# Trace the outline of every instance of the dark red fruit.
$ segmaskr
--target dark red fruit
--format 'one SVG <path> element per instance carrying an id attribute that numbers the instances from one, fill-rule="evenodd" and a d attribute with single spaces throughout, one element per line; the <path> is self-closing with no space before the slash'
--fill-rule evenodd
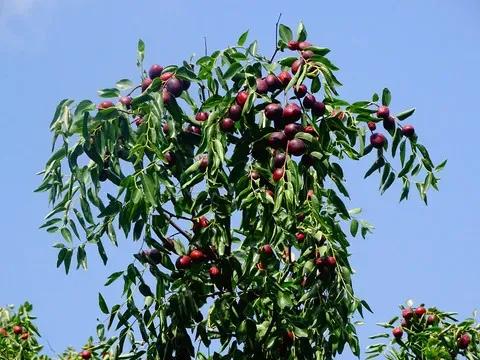
<path id="1" fill-rule="evenodd" d="M 300 98 L 304 97 L 307 93 L 307 86 L 304 84 L 302 84 L 294 88 L 294 92 L 297 97 Z"/>
<path id="2" fill-rule="evenodd" d="M 22 326 L 16 325 L 12 328 L 14 334 L 18 335 L 22 333 L 23 331 L 23 330 Z"/>
<path id="3" fill-rule="evenodd" d="M 113 102 L 111 101 L 104 101 L 100 103 L 99 103 L 97 107 L 97 108 L 101 110 L 109 108 L 114 106 Z"/>
<path id="4" fill-rule="evenodd" d="M 176 265 L 178 269 L 184 269 L 190 267 L 192 260 L 190 256 L 186 255 L 185 255 L 178 258 Z"/>
<path id="5" fill-rule="evenodd" d="M 283 110 L 283 118 L 286 123 L 291 123 L 296 121 L 300 119 L 302 114 L 300 106 L 294 103 L 289 103 L 291 104 L 287 104 Z"/>
<path id="6" fill-rule="evenodd" d="M 135 124 L 137 127 L 142 125 L 144 121 L 142 117 L 136 117 L 134 120 Z"/>
<path id="7" fill-rule="evenodd" d="M 316 257 L 315 260 L 315 265 L 321 267 L 325 265 L 326 265 L 326 258 L 324 257 Z"/>
<path id="8" fill-rule="evenodd" d="M 143 93 L 151 84 L 152 82 L 152 79 L 149 78 L 145 78 L 142 82 L 141 87 Z"/>
<path id="9" fill-rule="evenodd" d="M 303 222 L 305 218 L 305 214 L 303 213 L 298 213 L 296 219 L 297 217 L 297 221 L 302 222 Z"/>
<path id="10" fill-rule="evenodd" d="M 414 136 L 415 134 L 415 130 L 413 126 L 411 125 L 404 125 L 402 128 L 402 134 L 406 137 L 410 138 Z"/>
<path id="11" fill-rule="evenodd" d="M 274 159 L 273 163 L 275 168 L 282 168 L 286 160 L 286 156 L 285 153 L 279 152 L 277 152 L 274 158 Z"/>
<path id="12" fill-rule="evenodd" d="M 288 85 L 292 78 L 291 74 L 287 71 L 282 71 L 278 76 L 278 78 L 283 86 L 285 87 Z"/>
<path id="13" fill-rule="evenodd" d="M 373 131 L 376 130 L 376 123 L 372 121 L 371 121 L 367 123 L 367 125 L 369 129 L 369 130 Z"/>
<path id="14" fill-rule="evenodd" d="M 189 80 L 183 79 L 178 79 L 181 81 L 183 90 L 185 91 L 189 89 L 191 85 L 191 82 Z"/>
<path id="15" fill-rule="evenodd" d="M 295 50 L 299 50 L 299 43 L 298 41 L 290 40 L 287 45 L 289 49 L 295 51 Z"/>
<path id="16" fill-rule="evenodd" d="M 162 126 L 162 131 L 163 129 L 164 134 L 168 134 L 170 129 L 169 130 L 169 126 L 168 123 L 164 123 Z"/>
<path id="17" fill-rule="evenodd" d="M 436 315 L 429 315 L 427 318 L 427 324 L 430 325 L 434 325 L 432 324 L 436 323 L 437 319 Z"/>
<path id="18" fill-rule="evenodd" d="M 270 196 L 270 197 L 274 198 L 274 194 L 272 190 L 268 189 L 265 190 L 266 195 Z"/>
<path id="19" fill-rule="evenodd" d="M 292 346 L 294 339 L 294 333 L 291 331 L 287 331 L 283 336 L 283 344 L 286 346 Z"/>
<path id="20" fill-rule="evenodd" d="M 186 131 L 194 134 L 199 135 L 201 134 L 201 129 L 198 127 L 194 125 L 188 125 L 186 129 Z"/>
<path id="21" fill-rule="evenodd" d="M 383 127 L 387 130 L 391 130 L 395 128 L 395 118 L 391 116 L 389 116 L 383 120 Z"/>
<path id="22" fill-rule="evenodd" d="M 313 51 L 309 50 L 305 50 L 301 52 L 302 57 L 305 59 L 309 59 L 313 57 L 315 55 Z"/>
<path id="23" fill-rule="evenodd" d="M 307 199 L 310 200 L 311 200 L 314 195 L 314 191 L 312 190 L 308 190 L 307 195 Z"/>
<path id="24" fill-rule="evenodd" d="M 377 111 L 377 116 L 381 118 L 386 119 L 389 117 L 390 113 L 389 108 L 386 106 L 380 106 Z"/>
<path id="25" fill-rule="evenodd" d="M 164 104 L 167 105 L 171 104 L 173 102 L 173 98 L 172 94 L 165 89 L 163 89 L 162 94 L 162 99 Z"/>
<path id="26" fill-rule="evenodd" d="M 457 346 L 461 349 L 466 349 L 469 345 L 471 341 L 471 338 L 469 334 L 465 333 L 458 338 L 457 342 Z"/>
<path id="27" fill-rule="evenodd" d="M 0 329 L 0 335 L 6 337 L 8 336 L 8 333 L 6 329 L 2 327 Z"/>
<path id="28" fill-rule="evenodd" d="M 195 120 L 200 121 L 198 122 L 203 122 L 207 120 L 209 116 L 209 113 L 207 112 L 199 111 L 195 116 Z"/>
<path id="29" fill-rule="evenodd" d="M 236 121 L 240 119 L 241 117 L 242 112 L 242 108 L 241 106 L 237 104 L 233 104 L 229 109 L 229 116 L 232 120 Z"/>
<path id="30" fill-rule="evenodd" d="M 261 271 L 264 270 L 265 270 L 265 265 L 261 262 L 260 262 L 256 264 L 256 268 Z"/>
<path id="31" fill-rule="evenodd" d="M 393 335 L 397 340 L 402 338 L 403 334 L 403 331 L 401 327 L 397 327 L 393 329 L 392 332 Z"/>
<path id="32" fill-rule="evenodd" d="M 27 340 L 29 338 L 29 334 L 30 333 L 26 332 L 24 333 L 19 337 L 23 340 Z"/>
<path id="33" fill-rule="evenodd" d="M 205 216 L 201 216 L 201 217 L 197 219 L 195 225 L 200 229 L 202 229 L 208 227 L 209 223 L 207 218 Z"/>
<path id="34" fill-rule="evenodd" d="M 92 355 L 90 351 L 86 350 L 82 350 L 84 351 L 80 352 L 80 355 L 83 360 L 88 360 L 90 359 Z"/>
<path id="35" fill-rule="evenodd" d="M 210 277 L 212 278 L 216 278 L 221 274 L 220 269 L 216 266 L 211 266 L 209 270 Z"/>
<path id="36" fill-rule="evenodd" d="M 237 104 L 243 107 L 246 102 L 248 98 L 248 92 L 244 91 L 242 91 L 237 94 L 236 99 Z"/>
<path id="37" fill-rule="evenodd" d="M 162 259 L 162 255 L 160 251 L 154 248 L 145 250 L 144 251 L 145 256 L 149 257 L 152 262 L 156 264 L 158 264 L 160 263 Z"/>
<path id="38" fill-rule="evenodd" d="M 311 94 L 307 94 L 303 100 L 303 106 L 308 109 L 311 109 L 316 102 L 316 98 Z"/>
<path id="39" fill-rule="evenodd" d="M 271 133 L 268 139 L 268 144 L 271 148 L 276 149 L 285 149 L 287 145 L 287 139 L 286 135 L 282 132 L 274 132 L 272 133 Z"/>
<path id="40" fill-rule="evenodd" d="M 305 144 L 301 139 L 296 138 L 289 141 L 287 149 L 289 154 L 291 154 L 295 156 L 299 156 L 303 155 L 306 149 Z"/>
<path id="41" fill-rule="evenodd" d="M 404 318 L 401 322 L 401 327 L 404 328 L 408 328 L 410 325 L 410 323 L 406 320 Z"/>
<path id="42" fill-rule="evenodd" d="M 294 61 L 291 66 L 291 72 L 294 74 L 296 74 L 304 64 L 305 63 L 303 59 L 298 59 Z"/>
<path id="43" fill-rule="evenodd" d="M 325 105 L 323 102 L 317 101 L 314 103 L 313 104 L 311 110 L 313 115 L 318 117 L 319 116 L 323 116 L 325 112 Z"/>
<path id="44" fill-rule="evenodd" d="M 264 79 L 258 78 L 260 79 L 256 79 L 256 89 L 257 93 L 261 94 L 265 94 L 268 92 L 269 88 L 267 81 Z"/>
<path id="45" fill-rule="evenodd" d="M 166 83 L 166 87 L 167 91 L 171 93 L 174 97 L 179 97 L 183 91 L 183 85 L 181 81 L 179 79 L 175 78 L 170 78 Z"/>
<path id="46" fill-rule="evenodd" d="M 260 178 L 260 174 L 257 171 L 253 170 L 252 170 L 249 175 L 250 179 L 256 181 L 254 180 L 258 180 Z"/>
<path id="47" fill-rule="evenodd" d="M 304 154 L 302 157 L 301 162 L 304 166 L 309 167 L 314 165 L 314 158 L 308 154 Z"/>
<path id="48" fill-rule="evenodd" d="M 384 135 L 379 133 L 373 133 L 370 137 L 370 143 L 373 147 L 378 149 L 383 147 L 386 141 L 386 139 Z"/>
<path id="49" fill-rule="evenodd" d="M 150 78 L 153 79 L 159 77 L 160 77 L 161 74 L 163 70 L 163 67 L 157 64 L 155 64 L 151 66 L 148 73 Z"/>
<path id="50" fill-rule="evenodd" d="M 127 108 L 131 106 L 132 101 L 132 97 L 128 96 L 121 96 L 119 100 L 121 104 L 122 104 L 127 107 Z"/>
<path id="51" fill-rule="evenodd" d="M 164 156 L 167 163 L 170 167 L 174 165 L 176 160 L 174 154 L 171 152 L 169 151 L 165 153 Z"/>
<path id="52" fill-rule="evenodd" d="M 281 181 L 279 180 L 282 179 L 284 175 L 284 169 L 282 168 L 276 168 L 273 172 L 272 177 L 275 182 Z"/>
<path id="53" fill-rule="evenodd" d="M 327 265 L 330 267 L 335 267 L 336 265 L 336 258 L 333 256 L 328 256 L 326 260 Z"/>
<path id="54" fill-rule="evenodd" d="M 168 81 L 174 74 L 171 72 L 167 72 L 162 74 L 161 73 L 160 79 L 164 82 Z"/>
<path id="55" fill-rule="evenodd" d="M 230 118 L 225 118 L 221 120 L 220 125 L 221 130 L 226 131 L 224 132 L 229 132 L 233 130 L 235 126 L 235 121 Z"/>
<path id="56" fill-rule="evenodd" d="M 272 245 L 267 244 L 263 246 L 261 250 L 262 250 L 262 251 L 265 255 L 269 256 L 273 254 L 273 250 L 271 246 Z"/>
<path id="57" fill-rule="evenodd" d="M 297 234 L 296 232 L 295 237 L 298 242 L 303 242 L 305 239 L 305 234 L 300 232 L 298 233 Z"/>
<path id="58" fill-rule="evenodd" d="M 205 172 L 207 168 L 209 163 L 208 157 L 207 156 L 203 156 L 199 161 L 199 167 L 200 171 Z"/>
<path id="59" fill-rule="evenodd" d="M 265 79 L 266 82 L 268 86 L 268 90 L 272 92 L 280 88 L 281 88 L 282 84 L 278 77 L 273 74 L 269 74 Z"/>
<path id="60" fill-rule="evenodd" d="M 265 116 L 270 120 L 280 120 L 283 116 L 283 109 L 281 105 L 277 103 L 271 103 L 265 107 Z"/>
<path id="61" fill-rule="evenodd" d="M 312 125 L 307 125 L 303 130 L 303 132 L 308 133 L 312 135 L 316 135 L 317 134 L 316 131 Z"/>
<path id="62" fill-rule="evenodd" d="M 294 123 L 289 123 L 291 124 L 287 124 L 284 129 L 284 132 L 286 136 L 289 140 L 293 139 L 298 132 L 302 131 L 302 126 L 298 124 Z"/>
<path id="63" fill-rule="evenodd" d="M 311 46 L 312 45 L 311 43 L 306 41 L 301 41 L 303 42 L 300 42 L 298 46 L 300 50 L 304 50 Z"/>
<path id="64" fill-rule="evenodd" d="M 190 255 L 190 259 L 191 257 L 192 262 L 199 262 L 205 260 L 206 256 L 205 255 L 201 250 L 195 249 L 191 251 L 189 257 Z"/>
<path id="65" fill-rule="evenodd" d="M 402 310 L 402 317 L 406 320 L 408 321 L 409 320 L 413 317 L 414 313 L 412 309 L 409 307 Z"/>
<path id="66" fill-rule="evenodd" d="M 418 317 L 422 317 L 427 311 L 425 307 L 421 306 L 422 307 L 417 307 L 415 310 L 415 315 Z"/>

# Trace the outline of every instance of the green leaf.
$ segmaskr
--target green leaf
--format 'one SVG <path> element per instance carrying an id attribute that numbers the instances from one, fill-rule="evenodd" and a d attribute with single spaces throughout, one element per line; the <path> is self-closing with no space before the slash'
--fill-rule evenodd
<path id="1" fill-rule="evenodd" d="M 287 307 L 291 307 L 293 304 L 292 300 L 291 295 L 285 292 L 281 291 L 279 291 L 277 295 L 277 303 L 280 308 L 283 309 Z"/>
<path id="2" fill-rule="evenodd" d="M 279 31 L 280 39 L 287 43 L 293 38 L 292 30 L 288 27 L 283 24 L 280 24 L 279 27 Z"/>
<path id="3" fill-rule="evenodd" d="M 106 88 L 108 89 L 103 89 L 98 91 L 98 95 L 101 97 L 106 98 L 113 98 L 118 97 L 120 96 L 120 92 L 119 89 L 115 88 Z"/>
<path id="4" fill-rule="evenodd" d="M 320 90 L 321 86 L 321 82 L 318 76 L 312 79 L 311 87 L 310 89 L 312 93 L 316 93 Z"/>
<path id="5" fill-rule="evenodd" d="M 140 39 L 138 40 L 137 49 L 137 66 L 141 66 L 143 62 L 145 53 L 145 44 L 142 39 Z"/>
<path id="6" fill-rule="evenodd" d="M 120 90 L 126 90 L 132 88 L 134 85 L 132 81 L 128 79 L 120 79 L 116 84 L 116 88 Z"/>
<path id="7" fill-rule="evenodd" d="M 64 260 L 68 250 L 67 248 L 61 248 L 61 249 L 58 254 L 57 259 L 57 265 L 56 263 L 57 269 L 62 264 Z"/>
<path id="8" fill-rule="evenodd" d="M 103 297 L 101 293 L 99 293 L 98 296 L 98 301 L 100 309 L 104 314 L 109 314 L 109 310 L 104 298 Z"/>
<path id="9" fill-rule="evenodd" d="M 107 281 L 104 286 L 107 286 L 111 284 L 116 280 L 124 273 L 123 271 L 119 271 L 119 272 L 112 273 L 108 278 Z"/>
<path id="10" fill-rule="evenodd" d="M 236 62 L 230 65 L 230 66 L 224 74 L 224 79 L 229 79 L 238 73 L 243 67 L 241 63 Z"/>
<path id="11" fill-rule="evenodd" d="M 396 115 L 396 118 L 401 121 L 402 120 L 404 120 L 411 116 L 415 111 L 415 108 L 411 108 Z"/>
<path id="12" fill-rule="evenodd" d="M 399 172 L 398 177 L 398 178 L 402 177 L 408 173 L 411 169 L 415 160 L 416 156 L 412 154 L 402 170 Z"/>
<path id="13" fill-rule="evenodd" d="M 389 89 L 388 88 L 384 88 L 382 94 L 382 105 L 387 106 L 389 106 L 391 101 L 391 93 Z"/>
<path id="14" fill-rule="evenodd" d="M 364 176 L 364 178 L 366 178 L 372 174 L 372 173 L 381 168 L 385 165 L 385 161 L 383 157 L 379 157 L 381 158 L 378 158 L 366 173 Z"/>
<path id="15" fill-rule="evenodd" d="M 301 42 L 301 41 L 305 41 L 307 38 L 307 32 L 305 27 L 303 23 L 304 22 L 300 22 L 297 29 L 297 40 Z"/>
<path id="16" fill-rule="evenodd" d="M 237 43 L 238 46 L 243 46 L 247 39 L 249 31 L 248 30 L 246 31 L 238 38 Z"/>
<path id="17" fill-rule="evenodd" d="M 395 179 L 395 173 L 393 172 L 391 172 L 387 180 L 383 186 L 382 190 L 382 194 L 383 193 L 391 186 Z"/>
<path id="18" fill-rule="evenodd" d="M 66 242 L 71 243 L 72 243 L 72 237 L 71 233 L 69 229 L 64 227 L 64 228 L 61 229 L 61 233 Z"/>
<path id="19" fill-rule="evenodd" d="M 353 237 L 355 237 L 358 231 L 359 224 L 357 219 L 352 219 L 350 226 L 350 232 Z"/>
<path id="20" fill-rule="evenodd" d="M 447 160 L 444 160 L 444 161 L 435 167 L 435 169 L 437 172 L 442 170 L 446 165 L 447 164 Z"/>

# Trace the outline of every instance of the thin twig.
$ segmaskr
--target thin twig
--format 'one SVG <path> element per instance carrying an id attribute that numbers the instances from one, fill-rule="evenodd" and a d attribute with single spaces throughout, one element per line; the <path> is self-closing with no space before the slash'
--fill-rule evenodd
<path id="1" fill-rule="evenodd" d="M 136 90 L 142 87 L 141 83 L 140 85 L 137 86 L 132 89 L 127 95 L 128 96 L 129 96 Z"/>
<path id="2" fill-rule="evenodd" d="M 207 42 L 207 38 L 206 36 L 202 37 L 204 38 L 204 52 L 205 56 L 208 56 L 208 51 Z"/>
<path id="3" fill-rule="evenodd" d="M 171 216 L 172 217 L 189 221 L 190 221 L 194 222 L 193 221 L 192 219 L 181 215 L 177 215 L 163 208 L 161 208 L 163 212 L 164 212 Z"/>
<path id="4" fill-rule="evenodd" d="M 277 20 L 275 28 L 275 50 L 270 60 L 269 59 L 269 63 L 272 63 L 277 53 L 280 49 L 278 46 L 278 30 L 279 24 L 282 14 L 283 13 L 280 13 Z"/>
<path id="5" fill-rule="evenodd" d="M 169 223 L 181 234 L 191 242 L 193 239 L 191 235 L 182 229 L 179 225 L 174 222 L 170 216 L 166 213 L 163 211 L 165 210 L 160 207 L 156 210 L 159 212 L 163 213 Z"/>

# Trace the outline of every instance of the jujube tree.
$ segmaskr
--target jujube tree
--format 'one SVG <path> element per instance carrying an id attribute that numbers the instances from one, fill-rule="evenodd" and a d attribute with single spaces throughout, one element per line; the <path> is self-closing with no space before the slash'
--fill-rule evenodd
<path id="1" fill-rule="evenodd" d="M 446 163 L 435 166 L 426 149 L 419 141 L 413 126 L 400 123 L 414 113 L 414 109 L 397 112 L 390 108 L 391 95 L 388 88 L 366 100 L 350 103 L 338 97 L 337 87 L 341 85 L 334 74 L 338 69 L 328 58 L 329 49 L 308 42 L 306 28 L 300 23 L 295 37 L 287 26 L 280 24 L 273 56 L 267 58 L 258 52 L 256 40 L 246 46 L 248 33 L 242 34 L 235 45 L 177 65 L 143 67 L 145 45 L 139 40 L 137 65 L 141 75 L 140 85 L 124 78 L 113 87 L 99 91 L 99 97 L 112 99 L 97 102 L 64 100 L 59 103 L 50 128 L 53 134 L 53 154 L 46 164 L 38 191 L 48 191 L 52 209 L 42 227 L 61 234 L 63 241 L 54 245 L 59 249 L 57 265 L 69 270 L 74 257 L 78 267 L 87 267 L 87 252 L 95 247 L 105 265 L 109 259 L 103 243 L 107 237 L 117 247 L 119 230 L 128 241 L 139 241 L 141 249 L 125 270 L 113 273 L 105 285 L 123 280 L 122 302 L 111 306 L 99 295 L 100 310 L 110 317 L 105 325 L 98 325 L 99 343 L 91 351 L 115 358 L 179 359 L 332 358 L 349 346 L 356 356 L 360 351 L 353 318 L 370 307 L 353 293 L 348 249 L 349 235 L 366 235 L 372 227 L 358 217 L 359 209 L 348 209 L 344 202 L 349 196 L 341 163 L 364 158 L 369 163 L 365 177 L 378 173 L 382 194 L 398 179 L 402 186 L 400 200 L 406 199 L 413 182 L 426 203 L 428 188 L 437 188 L 437 173 Z M 105 334 L 107 328 L 118 331 L 113 338 Z M 277 61 L 276 55 L 286 52 L 287 56 Z"/>

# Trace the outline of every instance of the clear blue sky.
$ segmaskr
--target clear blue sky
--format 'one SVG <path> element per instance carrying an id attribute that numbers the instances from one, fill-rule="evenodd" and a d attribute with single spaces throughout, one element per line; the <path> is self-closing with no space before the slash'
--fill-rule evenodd
<path id="1" fill-rule="evenodd" d="M 93 334 L 100 312 L 97 308 L 97 294 L 109 273 L 120 269 L 129 261 L 135 248 L 124 243 L 112 252 L 109 268 L 105 270 L 92 255 L 88 272 L 77 271 L 68 276 L 55 268 L 56 252 L 50 245 L 58 239 L 37 229 L 47 211 L 47 197 L 31 192 L 41 180 L 35 175 L 49 155 L 50 141 L 48 126 L 58 101 L 66 97 L 80 99 L 95 97 L 97 89 L 111 86 L 118 78 L 136 78 L 135 49 L 138 37 L 147 43 L 146 63 L 169 64 L 203 51 L 203 35 L 207 36 L 209 49 L 227 47 L 247 28 L 259 40 L 261 50 L 270 54 L 274 44 L 274 25 L 279 12 L 283 13 L 282 22 L 295 27 L 299 20 L 305 21 L 312 42 L 332 48 L 332 58 L 341 69 L 339 76 L 345 85 L 340 94 L 349 100 L 365 99 L 386 86 L 393 92 L 392 110 L 397 112 L 416 105 L 417 111 L 410 121 L 415 124 L 421 142 L 428 146 L 435 162 L 448 158 L 449 162 L 442 175 L 441 192 L 430 194 L 430 206 L 424 207 L 415 194 L 409 202 L 398 205 L 399 187 L 394 188 L 382 197 L 377 192 L 377 179 L 361 180 L 372 159 L 349 166 L 346 172 L 352 196 L 352 207 L 363 207 L 365 218 L 375 224 L 377 230 L 366 240 L 353 240 L 351 261 L 357 273 L 353 280 L 358 294 L 369 302 L 375 313 L 366 317 L 367 324 L 359 330 L 363 347 L 369 344 L 368 335 L 377 332 L 375 322 L 386 320 L 397 310 L 397 305 L 409 299 L 469 315 L 480 303 L 480 285 L 478 278 L 480 193 L 478 189 L 480 170 L 476 138 L 480 132 L 478 115 L 480 72 L 480 22 L 480 2 L 476 0 L 446 1 L 435 0 L 309 1 L 176 1 L 72 0 L 0 0 L 0 97 L 3 102 L 0 112 L 2 124 L 0 198 L 3 203 L 0 212 L 0 304 L 20 303 L 25 300 L 33 302 L 41 333 L 57 352 L 69 345 L 79 348 L 88 335 Z M 118 294 L 114 288 L 106 292 L 107 301 L 112 304 Z"/>

